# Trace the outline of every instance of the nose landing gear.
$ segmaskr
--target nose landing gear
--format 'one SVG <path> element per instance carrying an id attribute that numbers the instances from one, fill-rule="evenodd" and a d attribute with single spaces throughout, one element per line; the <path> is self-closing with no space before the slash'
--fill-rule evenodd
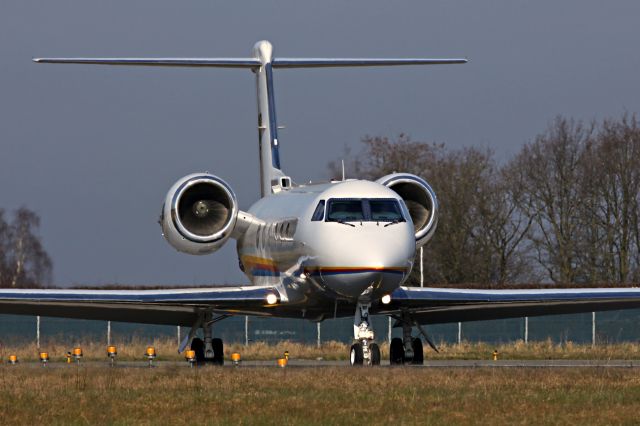
<path id="1" fill-rule="evenodd" d="M 359 365 L 380 365 L 380 348 L 374 341 L 374 332 L 369 321 L 369 311 L 370 303 L 358 303 L 354 319 L 354 338 L 357 342 L 351 346 L 350 355 L 350 363 L 352 366 Z"/>

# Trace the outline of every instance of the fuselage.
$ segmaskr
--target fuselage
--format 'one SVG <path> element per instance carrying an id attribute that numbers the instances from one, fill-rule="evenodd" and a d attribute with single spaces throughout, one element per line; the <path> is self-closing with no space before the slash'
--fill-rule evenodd
<path id="1" fill-rule="evenodd" d="M 294 187 L 263 198 L 250 207 L 249 213 L 258 219 L 238 240 L 237 248 L 241 268 L 254 284 L 267 284 L 279 286 L 287 295 L 290 302 L 322 296 L 330 298 L 356 300 L 382 296 L 390 293 L 403 283 L 411 271 L 416 247 L 413 223 L 403 200 L 395 191 L 375 182 L 356 180 L 349 180 L 318 185 Z"/>

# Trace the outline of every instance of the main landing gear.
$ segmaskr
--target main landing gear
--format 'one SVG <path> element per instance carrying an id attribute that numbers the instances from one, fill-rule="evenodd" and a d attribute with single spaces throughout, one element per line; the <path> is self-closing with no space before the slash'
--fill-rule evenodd
<path id="1" fill-rule="evenodd" d="M 435 352 L 439 352 L 437 348 L 420 324 L 412 320 L 407 314 L 403 314 L 399 319 L 402 325 L 403 338 L 393 338 L 390 343 L 390 365 L 401 365 L 405 364 L 420 365 L 424 364 L 424 358 L 423 343 L 421 338 L 411 336 L 413 325 L 417 327 L 418 331 L 424 338 L 429 345 Z"/>
<path id="2" fill-rule="evenodd" d="M 192 328 L 187 339 L 191 340 L 190 348 L 195 351 L 197 365 L 204 365 L 208 364 L 215 365 L 224 365 L 224 345 L 222 339 L 218 338 L 212 338 L 212 324 L 228 317 L 228 315 L 223 315 L 213 318 L 211 313 L 207 312 L 199 318 Z M 203 331 L 204 339 L 194 337 L 197 329 L 201 327 Z"/>

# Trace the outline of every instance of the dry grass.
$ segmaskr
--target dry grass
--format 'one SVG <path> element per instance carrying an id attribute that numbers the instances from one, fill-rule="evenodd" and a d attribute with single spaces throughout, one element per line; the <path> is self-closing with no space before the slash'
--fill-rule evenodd
<path id="1" fill-rule="evenodd" d="M 463 342 L 459 344 L 439 344 L 440 353 L 435 353 L 425 344 L 425 359 L 466 359 L 475 360 L 490 359 L 494 350 L 498 350 L 501 359 L 595 359 L 604 360 L 609 359 L 632 360 L 640 359 L 640 343 L 621 343 L 593 346 L 569 342 L 556 344 L 549 340 L 541 342 L 533 342 L 525 343 L 521 341 L 496 345 L 481 342 L 477 343 Z M 289 351 L 291 358 L 304 359 L 345 360 L 349 352 L 349 345 L 341 342 L 324 342 L 320 348 L 312 345 L 288 341 L 274 343 L 255 342 L 245 346 L 240 343 L 225 344 L 225 356 L 228 360 L 232 352 L 239 352 L 245 360 L 265 360 L 281 358 L 284 351 Z M 158 354 L 158 361 L 178 361 L 183 359 L 182 355 L 177 353 L 177 343 L 175 339 L 160 338 L 151 342 Z M 143 360 L 147 343 L 133 340 L 118 344 L 118 359 L 124 361 Z M 8 346 L 0 347 L 0 358 L 5 361 L 10 354 L 15 354 L 23 361 L 38 361 L 38 350 L 34 343 L 21 346 Z M 65 362 L 67 352 L 72 350 L 72 346 L 65 346 L 52 341 L 43 345 L 42 350 L 47 351 L 52 362 Z M 85 360 L 106 360 L 106 345 L 93 342 L 81 344 Z M 380 344 L 383 359 L 387 359 L 389 354 L 388 344 Z"/>
<path id="2" fill-rule="evenodd" d="M 630 360 L 640 359 L 640 343 L 623 343 L 592 346 L 568 342 L 561 344 L 548 340 L 541 342 L 530 342 L 526 344 L 522 341 L 497 345 L 483 343 L 439 344 L 440 353 L 435 353 L 425 344 L 425 359 L 462 359 L 475 360 L 490 359 L 495 348 L 500 354 L 500 359 L 592 359 L 605 360 L 609 359 Z M 304 359 L 347 360 L 350 345 L 336 341 L 324 342 L 320 348 L 312 345 L 288 341 L 276 343 L 253 342 L 246 346 L 239 343 L 225 344 L 225 356 L 228 360 L 232 352 L 239 352 L 245 360 L 274 360 L 281 357 L 285 351 L 289 351 L 291 358 Z M 155 347 L 158 354 L 158 360 L 171 361 L 183 360 L 183 355 L 177 353 L 177 343 L 175 339 L 162 338 L 154 340 L 151 344 Z M 136 340 L 117 344 L 119 360 L 143 360 L 147 343 Z M 6 360 L 9 354 L 16 354 L 22 361 L 34 361 L 38 359 L 38 350 L 34 343 L 26 345 L 0 347 L 0 359 Z M 106 345 L 93 342 L 86 342 L 82 346 L 85 360 L 106 360 Z M 65 360 L 65 354 L 73 348 L 52 342 L 43 345 L 42 350 L 48 352 L 52 362 L 61 362 Z M 383 359 L 388 359 L 388 344 L 382 343 L 381 350 Z"/>
<path id="3" fill-rule="evenodd" d="M 609 424 L 636 423 L 640 404 L 640 378 L 634 369 L 514 369 L 328 368 L 191 368 L 176 366 L 154 368 L 63 367 L 49 368 L 0 366 L 0 409 L 3 424 L 286 424 L 390 424 Z"/>

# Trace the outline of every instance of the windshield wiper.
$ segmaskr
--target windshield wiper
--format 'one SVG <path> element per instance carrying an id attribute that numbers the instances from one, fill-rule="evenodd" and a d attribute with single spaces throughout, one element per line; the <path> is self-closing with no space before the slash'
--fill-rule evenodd
<path id="1" fill-rule="evenodd" d="M 386 227 L 387 227 L 391 225 L 397 224 L 401 222 L 402 221 L 398 219 L 394 219 L 388 223 L 383 226 Z"/>
<path id="2" fill-rule="evenodd" d="M 336 220 L 337 223 L 339 223 L 353 227 L 355 227 L 355 225 L 347 222 L 341 219 L 342 220 Z"/>

